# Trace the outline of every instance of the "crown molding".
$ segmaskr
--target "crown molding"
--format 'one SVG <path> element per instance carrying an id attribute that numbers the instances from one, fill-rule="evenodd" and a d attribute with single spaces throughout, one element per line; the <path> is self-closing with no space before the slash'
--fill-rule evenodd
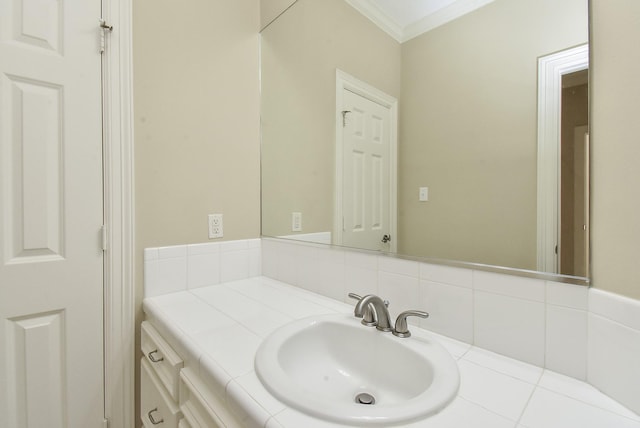
<path id="1" fill-rule="evenodd" d="M 349 4 L 387 33 L 396 40 L 401 43 L 405 42 L 422 34 L 438 27 L 493 2 L 495 0 L 459 0 L 405 27 L 403 27 L 391 19 L 378 7 L 373 3 L 367 0 L 344 0 Z"/>

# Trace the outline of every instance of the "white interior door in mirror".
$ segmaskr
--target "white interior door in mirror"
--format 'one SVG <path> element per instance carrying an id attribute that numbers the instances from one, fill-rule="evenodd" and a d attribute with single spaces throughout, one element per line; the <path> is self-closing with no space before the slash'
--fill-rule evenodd
<path id="1" fill-rule="evenodd" d="M 390 217 L 390 156 L 390 109 L 344 88 L 343 99 L 343 176 L 342 182 L 343 218 L 342 245 L 375 250 L 389 250 L 391 237 Z"/>
<path id="2" fill-rule="evenodd" d="M 98 19 L 101 15 L 101 0 L 2 0 L 0 4 L 0 386 L 0 427 L 102 427 L 104 415 L 103 365 L 103 255 L 99 238 L 102 221 L 101 63 Z"/>

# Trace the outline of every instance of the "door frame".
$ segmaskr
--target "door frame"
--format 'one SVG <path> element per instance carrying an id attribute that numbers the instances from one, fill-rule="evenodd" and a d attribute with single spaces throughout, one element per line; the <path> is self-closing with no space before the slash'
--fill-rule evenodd
<path id="1" fill-rule="evenodd" d="M 105 426 L 113 427 L 135 427 L 135 358 L 134 217 L 134 181 L 132 59 L 132 0 L 102 0 L 102 17 L 114 30 L 105 34 L 106 50 L 102 57 L 103 89 L 103 131 L 104 217 L 106 236 L 106 250 L 104 254 L 104 370 Z"/>
<path id="2" fill-rule="evenodd" d="M 335 149 L 335 191 L 333 231 L 332 244 L 342 245 L 343 239 L 343 192 L 342 188 L 343 182 L 343 150 L 344 146 L 343 139 L 342 111 L 343 107 L 343 90 L 349 90 L 390 110 L 390 195 L 390 211 L 389 216 L 391 241 L 390 242 L 390 252 L 397 252 L 397 151 L 398 129 L 398 103 L 397 99 L 341 70 L 336 69 L 336 98 L 335 121 L 336 126 Z"/>
<path id="3" fill-rule="evenodd" d="M 589 44 L 579 46 L 538 58 L 538 129 L 537 136 L 538 140 L 537 169 L 537 271 L 555 273 L 559 272 L 560 235 L 559 230 L 560 220 L 560 157 L 562 76 L 574 72 L 589 68 Z"/>

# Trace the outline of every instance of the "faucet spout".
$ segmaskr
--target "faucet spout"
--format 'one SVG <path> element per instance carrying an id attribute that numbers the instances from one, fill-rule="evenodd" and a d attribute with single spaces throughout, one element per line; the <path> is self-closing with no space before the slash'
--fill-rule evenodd
<path id="1" fill-rule="evenodd" d="M 369 294 L 360 299 L 355 307 L 354 312 L 355 317 L 362 318 L 367 307 L 371 305 L 376 316 L 377 322 L 376 329 L 383 331 L 392 331 L 389 312 L 388 311 L 384 301 L 379 296 Z"/>

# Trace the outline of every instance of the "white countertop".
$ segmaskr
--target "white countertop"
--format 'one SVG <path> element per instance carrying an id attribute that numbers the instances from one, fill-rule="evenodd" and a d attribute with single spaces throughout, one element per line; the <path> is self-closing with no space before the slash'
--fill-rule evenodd
<path id="1" fill-rule="evenodd" d="M 254 371 L 254 358 L 261 341 L 277 328 L 293 320 L 315 315 L 338 313 L 351 314 L 353 306 L 265 277 L 256 277 L 144 299 L 143 306 L 146 316 L 185 360 L 185 365 L 195 370 L 214 393 L 218 394 L 246 425 L 252 427 L 285 428 L 335 427 L 339 425 L 312 418 L 285 405 L 272 396 L 261 384 Z M 411 326 L 412 335 L 438 340 L 457 361 L 461 376 L 461 385 L 457 398 L 439 414 L 407 426 L 431 428 L 449 427 L 454 428 L 555 428 L 621 427 L 640 428 L 640 417 L 586 383 Z M 414 308 L 395 308 L 401 311 Z"/>

